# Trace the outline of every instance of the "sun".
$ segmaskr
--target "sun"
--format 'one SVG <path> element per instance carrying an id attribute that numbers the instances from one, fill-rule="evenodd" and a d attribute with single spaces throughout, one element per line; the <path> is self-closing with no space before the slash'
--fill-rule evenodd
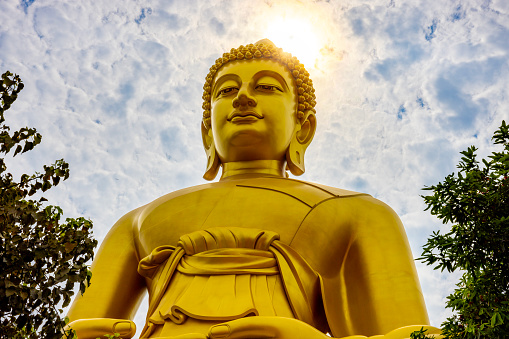
<path id="1" fill-rule="evenodd" d="M 320 42 L 319 35 L 315 34 L 314 27 L 307 21 L 302 19 L 300 20 L 296 18 L 282 18 L 271 21 L 264 35 L 277 46 L 297 57 L 301 63 L 305 65 L 306 68 L 313 68 L 320 54 Z"/>

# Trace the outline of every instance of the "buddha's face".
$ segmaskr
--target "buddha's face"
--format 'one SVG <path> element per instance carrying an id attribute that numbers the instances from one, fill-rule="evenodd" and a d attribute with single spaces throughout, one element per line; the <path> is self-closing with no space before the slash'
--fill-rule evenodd
<path id="1" fill-rule="evenodd" d="M 284 160 L 286 151 L 294 134 L 300 127 L 297 121 L 296 112 L 297 97 L 293 79 L 285 67 L 273 60 L 255 60 L 230 62 L 217 72 L 212 88 L 211 99 L 211 131 L 216 150 L 222 163 L 237 161 L 260 160 Z"/>

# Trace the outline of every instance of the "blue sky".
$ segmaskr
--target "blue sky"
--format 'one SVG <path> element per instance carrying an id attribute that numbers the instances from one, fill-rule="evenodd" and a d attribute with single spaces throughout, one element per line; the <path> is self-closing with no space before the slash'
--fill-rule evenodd
<path id="1" fill-rule="evenodd" d="M 84 216 L 94 220 L 96 237 L 101 241 L 111 225 L 125 213 L 171 191 L 201 183 L 206 161 L 200 139 L 201 99 L 203 80 L 214 60 L 230 48 L 272 37 L 266 29 L 270 21 L 295 16 L 312 27 L 319 36 L 320 50 L 318 61 L 308 69 L 316 87 L 318 132 L 306 155 L 307 171 L 301 179 L 352 190 L 366 192 L 387 203 L 399 214 L 406 228 L 414 255 L 418 257 L 427 236 L 434 230 L 447 228 L 426 212 L 420 195 L 424 186 L 436 183 L 455 170 L 460 151 L 475 143 L 483 157 L 493 150 L 489 139 L 503 119 L 509 120 L 509 2 L 504 0 L 436 1 L 402 0 L 289 1 L 262 0 L 244 1 L 148 1 L 95 0 L 91 2 L 46 0 L 0 1 L 0 71 L 9 70 L 20 75 L 26 86 L 12 109 L 7 112 L 7 123 L 14 127 L 33 126 L 43 135 L 43 143 L 29 154 L 9 160 L 10 169 L 16 174 L 41 170 L 43 165 L 64 157 L 71 165 L 71 178 L 47 194 L 51 203 L 61 205 L 68 216 Z M 450 312 L 444 308 L 445 298 L 453 289 L 458 275 L 443 274 L 416 263 L 432 323 L 438 326 Z M 141 325 L 144 316 L 139 314 L 136 321 Z"/>

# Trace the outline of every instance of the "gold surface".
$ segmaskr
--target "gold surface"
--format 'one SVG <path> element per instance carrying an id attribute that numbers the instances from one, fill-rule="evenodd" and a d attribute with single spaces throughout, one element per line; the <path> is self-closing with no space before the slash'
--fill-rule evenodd
<path id="1" fill-rule="evenodd" d="M 316 124 L 314 109 L 298 114 L 299 100 L 295 80 L 287 66 L 277 61 L 262 59 L 230 61 L 218 69 L 210 83 L 210 126 L 202 125 L 203 142 L 207 155 L 206 179 L 213 179 L 222 168 L 220 181 L 173 192 L 127 214 L 114 225 L 103 242 L 92 265 L 93 279 L 85 294 L 76 298 L 68 315 L 80 339 L 94 338 L 117 331 L 125 338 L 131 338 L 135 332 L 133 317 L 145 292 L 149 291 L 149 312 L 141 338 L 327 338 L 327 332 L 338 338 L 408 338 L 411 332 L 429 323 L 413 260 L 402 224 L 391 208 L 368 195 L 286 178 L 285 167 L 297 174 L 304 172 L 304 154 L 314 135 Z M 440 330 L 426 326 L 435 334 Z"/>

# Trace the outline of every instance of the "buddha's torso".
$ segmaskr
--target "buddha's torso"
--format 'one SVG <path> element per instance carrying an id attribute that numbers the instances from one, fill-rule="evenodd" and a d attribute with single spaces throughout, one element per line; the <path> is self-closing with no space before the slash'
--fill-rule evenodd
<path id="1" fill-rule="evenodd" d="M 289 179 L 271 177 L 221 181 L 221 182 L 194 187 L 175 192 L 163 197 L 144 207 L 139 215 L 135 229 L 138 252 L 140 260 L 160 246 L 176 245 L 182 236 L 216 228 L 244 228 L 269 231 L 279 234 L 279 241 L 291 247 L 306 218 L 315 207 L 326 201 L 342 196 L 354 196 L 358 193 L 339 190 L 333 192 L 325 187 Z M 270 277 L 261 285 L 268 285 L 275 311 L 273 315 L 292 316 L 291 308 L 286 298 L 283 286 L 279 280 Z M 309 253 L 314 252 L 315 261 L 320 261 L 317 257 L 331 255 L 332 253 L 315 241 L 319 241 L 320 231 L 323 227 L 336 227 L 332 225 L 316 225 L 317 238 L 307 239 L 308 245 L 303 248 L 297 244 L 296 250 Z M 166 324 L 167 329 L 171 326 L 171 332 L 187 333 L 186 327 L 197 329 L 210 326 L 211 322 L 188 318 L 182 325 Z M 175 282 L 171 282 L 165 295 L 175 293 L 175 289 L 183 289 Z M 308 233 L 311 227 L 305 226 Z M 297 243 L 303 244 L 298 238 Z"/>

